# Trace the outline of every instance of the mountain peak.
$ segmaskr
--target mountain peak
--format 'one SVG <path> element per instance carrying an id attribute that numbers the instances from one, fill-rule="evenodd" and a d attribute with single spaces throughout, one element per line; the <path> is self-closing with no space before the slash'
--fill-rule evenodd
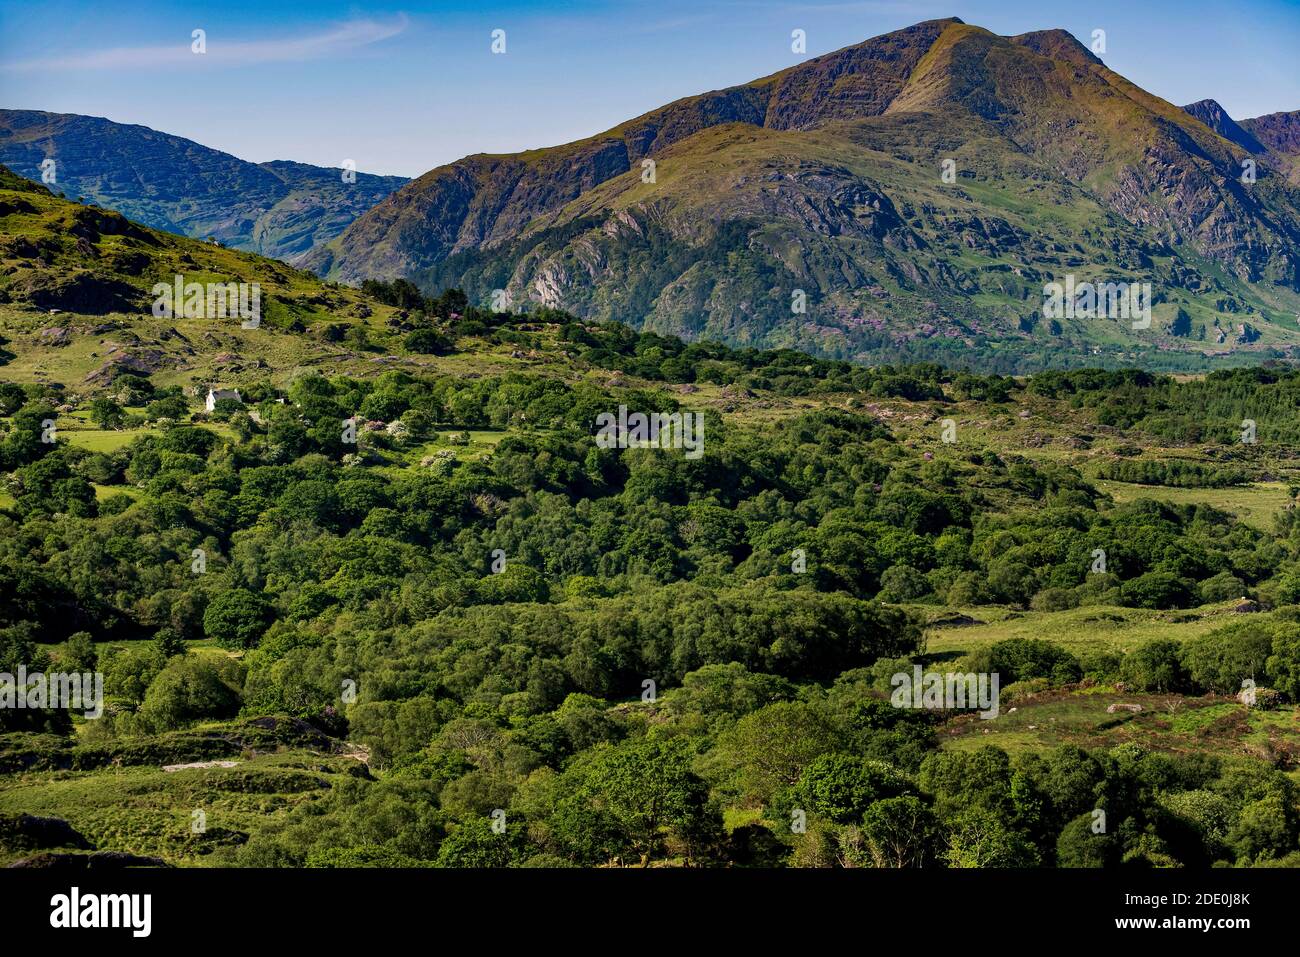
<path id="1" fill-rule="evenodd" d="M 1217 101 L 1208 98 L 1182 107 L 1185 112 L 1200 120 L 1213 131 L 1225 139 L 1238 145 L 1252 153 L 1263 153 L 1267 151 L 1259 141 L 1233 119 Z"/>
<path id="2" fill-rule="evenodd" d="M 952 18 L 926 21 L 821 55 L 751 82 L 678 100 L 581 141 L 513 156 L 474 157 L 441 167 L 397 191 L 304 261 L 336 281 L 407 278 L 428 291 L 454 285 L 477 301 L 502 288 L 512 300 L 563 308 L 589 319 L 620 319 L 659 333 L 786 346 L 854 358 L 955 355 L 995 340 L 1012 369 L 1011 354 L 1091 348 L 1098 326 L 1046 324 L 1032 305 L 1048 278 L 1075 270 L 1138 278 L 1176 290 L 1160 312 L 1193 317 L 1165 339 L 1189 354 L 1226 341 L 1224 312 L 1258 316 L 1268 304 L 1258 290 L 1300 290 L 1300 242 L 1286 225 L 1295 219 L 1289 195 L 1260 190 L 1243 197 L 1222 174 L 1236 168 L 1245 136 L 1222 111 L 1205 111 L 1214 127 L 1108 70 L 1079 39 L 1058 28 L 1009 37 Z M 817 312 L 791 313 L 787 291 L 802 290 Z M 1044 250 L 1031 239 L 1046 227 L 1058 232 L 1072 232 Z M 1223 280 L 1204 278 L 1197 263 L 1209 259 L 1226 266 Z M 1290 345 L 1291 333 L 1268 325 L 1270 342 Z M 1290 124 L 1278 119 L 1276 139 L 1289 137 Z"/>
<path id="3" fill-rule="evenodd" d="M 1035 31 L 1008 38 L 1013 42 L 1043 56 L 1080 65 L 1104 65 L 1102 61 L 1074 36 L 1064 29 L 1050 29 L 1039 31 Z"/>

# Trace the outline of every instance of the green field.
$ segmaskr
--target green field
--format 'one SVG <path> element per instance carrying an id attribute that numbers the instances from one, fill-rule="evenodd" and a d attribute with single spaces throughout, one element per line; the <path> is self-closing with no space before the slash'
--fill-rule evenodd
<path id="1" fill-rule="evenodd" d="M 956 614 L 974 619 L 978 623 L 955 626 L 932 626 L 927 631 L 927 653 L 948 657 L 973 651 L 1010 638 L 1030 638 L 1051 641 L 1078 655 L 1100 652 L 1130 652 L 1145 642 L 1155 639 L 1183 640 L 1204 634 L 1246 616 L 1235 614 L 1236 601 L 1193 609 L 1160 611 L 1110 606 L 1085 606 L 1060 612 L 1040 612 L 981 606 L 936 613 L 926 608 L 927 616 L 943 618 Z"/>
<path id="2" fill-rule="evenodd" d="M 91 452 L 110 453 L 125 447 L 141 435 L 158 435 L 158 430 L 124 430 L 68 429 L 62 431 L 63 436 L 71 445 Z"/>
<path id="3" fill-rule="evenodd" d="M 1148 498 L 1180 504 L 1203 504 L 1229 512 L 1244 522 L 1265 530 L 1272 529 L 1274 517 L 1292 502 L 1287 482 L 1256 482 L 1245 486 L 1224 488 L 1180 488 L 1161 486 L 1149 486 L 1102 480 L 1097 480 L 1095 484 L 1119 503 L 1129 502 L 1139 498 Z"/>
<path id="4" fill-rule="evenodd" d="M 135 854 L 202 866 L 216 848 L 239 842 L 241 835 L 281 818 L 292 808 L 317 797 L 339 780 L 359 770 L 356 760 L 309 753 L 251 754 L 224 759 L 237 762 L 235 766 L 164 771 L 161 766 L 126 766 L 107 771 L 79 772 L 68 771 L 32 772 L 16 776 L 0 776 L 0 814 L 15 812 L 61 817 L 96 847 L 109 846 Z M 0 847 L 0 866 L 27 855 Z M 196 821 L 202 821 L 203 831 L 195 833 Z"/>
<path id="5" fill-rule="evenodd" d="M 1124 744 L 1181 754 L 1199 752 L 1228 759 L 1277 761 L 1292 768 L 1292 776 L 1300 781 L 1293 762 L 1300 753 L 1300 724 L 1293 711 L 1260 711 L 1229 699 L 1124 693 L 1102 688 L 1081 692 L 1050 692 L 1011 700 L 995 720 L 982 720 L 976 716 L 964 716 L 952 722 L 942 735 L 944 749 L 969 750 L 991 744 L 1013 753 L 1040 752 L 1065 745 L 1089 748 L 1109 748 Z M 1106 709 L 1118 704 L 1141 707 L 1139 712 Z"/>

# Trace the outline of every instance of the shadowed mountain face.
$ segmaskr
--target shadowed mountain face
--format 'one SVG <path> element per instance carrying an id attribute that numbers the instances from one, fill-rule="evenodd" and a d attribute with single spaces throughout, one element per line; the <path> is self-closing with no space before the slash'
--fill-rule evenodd
<path id="1" fill-rule="evenodd" d="M 183 138 L 135 125 L 125 125 L 94 117 L 16 110 L 0 110 L 0 162 L 28 178 L 42 180 L 42 162 L 53 159 L 55 180 L 50 187 L 70 197 L 85 197 L 149 226 L 197 238 L 214 238 L 226 245 L 292 261 L 335 236 L 367 209 L 407 181 L 403 178 L 355 173 L 355 183 L 343 183 L 342 171 L 283 161 L 254 164 Z"/>
<path id="2" fill-rule="evenodd" d="M 429 289 L 456 284 L 483 302 L 499 288 L 515 306 L 532 301 L 664 332 L 867 359 L 907 355 L 962 362 L 973 355 L 1004 369 L 1158 348 L 1195 353 L 1287 349 L 1295 339 L 1300 283 L 1299 195 L 1284 165 L 1261 161 L 1255 183 L 1242 183 L 1242 161 L 1253 154 L 1224 130 L 1251 137 L 1221 112 L 1195 116 L 1132 85 L 1063 30 L 1005 38 L 955 20 L 938 20 L 866 41 L 744 85 L 680 100 L 578 143 L 512 155 L 476 155 L 433 170 L 389 196 L 303 262 L 324 275 L 346 281 L 407 276 Z M 1151 283 L 1155 304 L 1152 328 L 1135 331 L 1125 322 L 1043 316 L 1044 284 L 1072 275 L 1079 281 Z"/>
<path id="3" fill-rule="evenodd" d="M 1300 111 L 1274 113 L 1243 121 L 1242 126 L 1252 134 L 1269 149 L 1278 153 L 1295 157 L 1300 155 Z"/>
<path id="4" fill-rule="evenodd" d="M 1219 103 L 1211 98 L 1183 107 L 1186 112 L 1200 120 L 1217 134 L 1254 154 L 1266 152 L 1266 148 L 1230 117 Z"/>

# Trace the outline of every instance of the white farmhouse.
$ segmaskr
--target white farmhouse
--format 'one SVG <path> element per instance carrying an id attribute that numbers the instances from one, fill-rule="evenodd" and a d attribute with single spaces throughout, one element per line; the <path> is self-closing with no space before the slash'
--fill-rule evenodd
<path id="1" fill-rule="evenodd" d="M 207 395 L 205 406 L 208 413 L 214 411 L 216 403 L 221 400 L 232 399 L 242 404 L 242 398 L 237 390 L 214 389 L 210 389 Z"/>

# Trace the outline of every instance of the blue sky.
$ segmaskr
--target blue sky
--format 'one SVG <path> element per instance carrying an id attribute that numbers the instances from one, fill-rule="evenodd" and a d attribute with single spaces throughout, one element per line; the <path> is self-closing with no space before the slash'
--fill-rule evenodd
<path id="1" fill-rule="evenodd" d="M 414 175 L 474 152 L 508 152 L 563 143 L 595 133 L 679 97 L 748 81 L 805 59 L 790 52 L 790 31 L 804 29 L 810 57 L 925 19 L 954 16 L 1005 35 L 1061 26 L 1087 42 L 1095 28 L 1106 30 L 1108 65 L 1157 95 L 1179 104 L 1213 96 L 1237 119 L 1300 107 L 1300 0 L 1092 0 L 1088 2 L 925 0 L 818 2 L 696 0 L 412 3 L 264 2 L 177 3 L 140 0 L 116 10 L 101 2 L 0 0 L 0 106 L 89 114 L 175 133 L 250 160 L 292 159 L 330 167 L 352 158 L 363 171 Z M 206 30 L 207 54 L 190 53 L 192 30 Z M 506 30 L 506 55 L 491 54 L 492 30 Z"/>

